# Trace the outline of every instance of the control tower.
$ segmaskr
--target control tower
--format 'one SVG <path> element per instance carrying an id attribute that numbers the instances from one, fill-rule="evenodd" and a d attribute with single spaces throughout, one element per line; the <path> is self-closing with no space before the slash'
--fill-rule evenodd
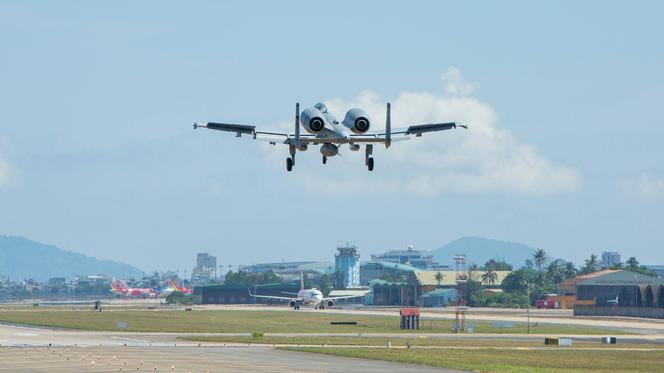
<path id="1" fill-rule="evenodd" d="M 339 273 L 343 280 L 342 286 L 346 288 L 351 288 L 360 286 L 360 260 L 359 262 L 360 255 L 356 246 L 347 244 L 337 247 L 338 252 L 335 256 L 335 272 Z"/>

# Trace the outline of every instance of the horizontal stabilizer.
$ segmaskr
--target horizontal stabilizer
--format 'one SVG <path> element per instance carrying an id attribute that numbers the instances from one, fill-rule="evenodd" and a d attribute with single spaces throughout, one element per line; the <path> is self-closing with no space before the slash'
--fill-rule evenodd
<path id="1" fill-rule="evenodd" d="M 212 122 L 208 122 L 205 126 L 201 125 L 197 125 L 197 127 L 205 127 L 209 129 L 238 133 L 249 134 L 253 134 L 255 131 L 255 126 L 236 124 L 218 123 Z"/>
<path id="2" fill-rule="evenodd" d="M 405 133 L 406 134 L 419 134 L 427 132 L 441 131 L 456 128 L 456 122 L 450 122 L 448 123 L 437 123 L 417 125 L 409 126 Z"/>

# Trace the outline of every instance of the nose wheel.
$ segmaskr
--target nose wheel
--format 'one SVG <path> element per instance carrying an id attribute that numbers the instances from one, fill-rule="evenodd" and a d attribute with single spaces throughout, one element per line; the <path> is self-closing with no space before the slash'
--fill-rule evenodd
<path id="1" fill-rule="evenodd" d="M 288 157 L 286 161 L 286 167 L 288 172 L 292 171 L 293 165 L 293 159 L 289 157 Z"/>
<path id="2" fill-rule="evenodd" d="M 374 159 L 373 157 L 369 157 L 367 161 L 367 167 L 369 171 L 373 171 L 374 167 Z"/>

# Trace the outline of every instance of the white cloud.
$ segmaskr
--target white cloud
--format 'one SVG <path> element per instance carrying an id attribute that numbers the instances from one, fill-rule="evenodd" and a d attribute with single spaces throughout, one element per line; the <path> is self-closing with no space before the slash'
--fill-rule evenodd
<path id="1" fill-rule="evenodd" d="M 377 184 L 385 191 L 406 191 L 427 194 L 435 194 L 448 192 L 475 193 L 505 192 L 519 194 L 553 194 L 574 191 L 581 186 L 581 178 L 578 172 L 572 168 L 557 164 L 540 154 L 534 146 L 520 142 L 508 130 L 497 127 L 495 111 L 488 105 L 468 96 L 478 85 L 465 83 L 458 69 L 451 68 L 442 75 L 443 93 L 437 94 L 425 92 L 402 92 L 392 103 L 392 122 L 395 127 L 443 121 L 459 121 L 471 125 L 469 130 L 460 129 L 425 135 L 421 138 L 414 138 L 409 141 L 394 143 L 390 149 L 377 155 L 377 164 L 392 162 L 399 168 L 399 175 L 384 176 L 378 170 L 368 179 L 366 175 L 344 176 L 333 181 L 310 177 L 305 184 L 308 189 L 355 192 L 362 190 L 375 190 Z M 363 91 L 352 101 L 334 99 L 325 101 L 331 111 L 341 117 L 349 107 L 362 107 L 371 115 L 374 129 L 383 129 L 385 120 L 385 101 L 373 91 Z"/>
<path id="2" fill-rule="evenodd" d="M 639 176 L 640 177 L 629 179 L 623 182 L 623 190 L 629 194 L 636 194 L 642 197 L 653 200 L 664 200 L 664 177 L 657 177 L 644 173 Z"/>
<path id="3" fill-rule="evenodd" d="M 7 161 L 3 158 L 3 154 L 2 152 L 4 143 L 3 142 L 1 138 L 0 139 L 0 189 L 8 185 L 10 177 L 10 166 L 8 161 Z"/>
<path id="4" fill-rule="evenodd" d="M 453 67 L 449 67 L 447 71 L 440 76 L 443 82 L 443 86 L 446 93 L 453 96 L 460 95 L 466 95 L 472 93 L 478 86 L 478 84 L 465 82 L 461 73 L 456 67 L 452 66 Z"/>

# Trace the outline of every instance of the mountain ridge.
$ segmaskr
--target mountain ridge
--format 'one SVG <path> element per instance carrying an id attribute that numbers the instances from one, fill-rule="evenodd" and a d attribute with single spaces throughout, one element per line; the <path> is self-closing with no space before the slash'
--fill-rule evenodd
<path id="1" fill-rule="evenodd" d="M 144 271 L 125 263 L 109 260 L 104 260 L 60 248 L 56 246 L 42 243 L 18 236 L 0 235 L 0 275 L 6 276 L 13 280 L 22 279 L 32 279 L 43 281 L 55 277 L 63 277 L 70 279 L 77 275 L 94 275 L 101 274 L 120 277 L 140 276 Z"/>
<path id="2" fill-rule="evenodd" d="M 453 263 L 453 257 L 457 254 L 465 254 L 467 259 L 467 265 L 476 264 L 480 266 L 484 265 L 489 259 L 503 260 L 516 268 L 524 266 L 527 259 L 530 259 L 533 253 L 536 249 L 525 244 L 516 242 L 496 240 L 482 237 L 469 236 L 457 239 L 429 252 L 432 255 L 434 260 L 442 264 L 449 264 Z"/>

